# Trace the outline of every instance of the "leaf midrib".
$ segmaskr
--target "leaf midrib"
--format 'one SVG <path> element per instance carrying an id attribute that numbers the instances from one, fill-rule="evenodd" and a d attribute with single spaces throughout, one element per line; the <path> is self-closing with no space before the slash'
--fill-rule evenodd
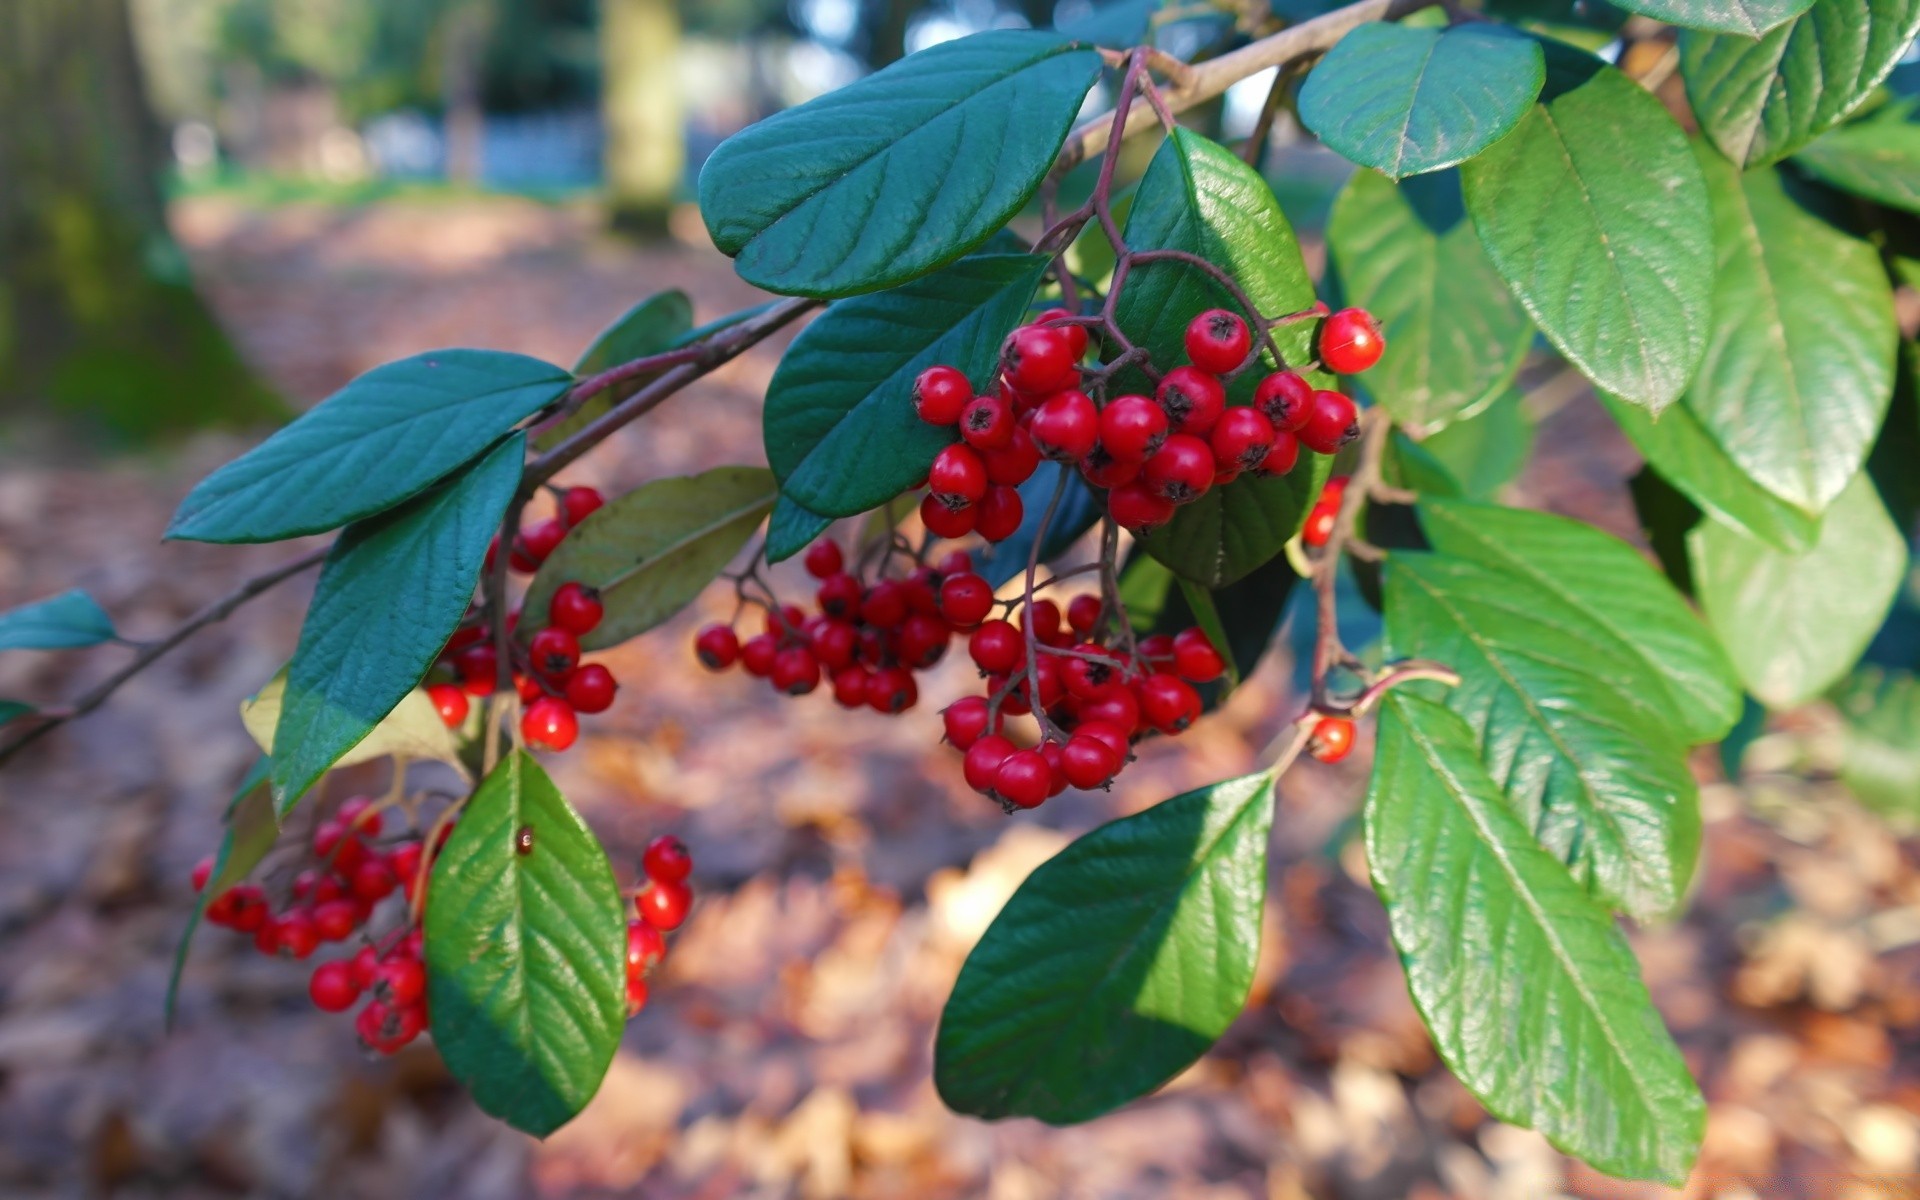
<path id="1" fill-rule="evenodd" d="M 768 509 L 777 499 L 777 489 L 766 496 L 727 512 L 722 516 L 692 530 L 619 572 L 597 587 L 602 593 L 610 592 L 638 576 L 655 568 L 673 556 L 716 532 L 743 519 L 759 510 Z"/>

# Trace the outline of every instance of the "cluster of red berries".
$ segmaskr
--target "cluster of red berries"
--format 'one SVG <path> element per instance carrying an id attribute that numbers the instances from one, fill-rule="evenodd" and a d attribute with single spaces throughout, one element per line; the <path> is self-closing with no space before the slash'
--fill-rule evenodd
<path id="1" fill-rule="evenodd" d="M 646 881 L 634 897 L 638 918 L 629 922 L 627 930 L 626 963 L 628 1017 L 637 1016 L 648 1000 L 647 974 L 666 956 L 665 934 L 683 925 L 692 905 L 693 893 L 687 881 L 693 865 L 691 855 L 682 841 L 670 835 L 662 835 L 651 842 L 643 854 L 642 867 Z"/>
<path id="2" fill-rule="evenodd" d="M 525 708 L 520 722 L 523 739 L 531 745 L 557 751 L 568 749 L 578 737 L 578 713 L 601 713 L 612 705 L 619 682 L 604 664 L 581 664 L 579 638 L 597 628 L 604 616 L 604 605 L 595 589 L 570 581 L 556 590 L 549 604 L 546 623 L 526 645 L 524 661 L 516 662 L 512 677 Z M 455 632 L 439 661 L 458 681 L 431 684 L 426 691 L 448 727 L 458 727 L 468 718 L 469 698 L 490 696 L 496 687 L 498 656 L 475 609 Z M 561 493 L 560 515 L 533 523 L 517 537 L 508 561 L 511 569 L 522 572 L 536 571 L 577 523 L 602 506 L 605 498 L 592 487 L 572 487 Z M 508 615 L 508 630 L 516 629 L 521 613 L 516 609 Z"/>
<path id="3" fill-rule="evenodd" d="M 368 925 L 382 901 L 397 894 L 410 903 L 422 879 L 423 842 L 409 838 L 384 847 L 373 844 L 380 831 L 380 815 L 371 799 L 358 796 L 343 803 L 334 817 L 317 826 L 310 845 L 319 865 L 303 871 L 293 880 L 287 904 L 276 913 L 264 888 L 254 883 L 235 884 L 207 902 L 204 915 L 209 923 L 252 935 L 256 949 L 265 954 L 307 960 L 325 943 L 347 942 Z M 406 922 L 381 938 L 367 938 L 355 955 L 318 964 L 309 981 L 309 999 L 324 1012 L 345 1012 L 367 995 L 370 999 L 354 1019 L 362 1043 L 378 1053 L 392 1054 L 428 1029 L 422 932 Z M 215 864 L 209 857 L 194 867 L 192 882 L 196 891 L 204 890 Z"/>
<path id="4" fill-rule="evenodd" d="M 1302 525 L 1301 536 L 1305 545 L 1316 548 L 1323 547 L 1330 541 L 1336 526 L 1343 499 L 1349 480 L 1349 476 L 1334 476 L 1329 478 Z"/>
<path id="5" fill-rule="evenodd" d="M 1031 475 L 1041 457 L 1076 465 L 1090 484 L 1107 491 L 1107 510 L 1118 524 L 1140 533 L 1169 521 L 1175 509 L 1242 475 L 1282 475 L 1297 465 L 1301 446 L 1329 455 L 1358 435 L 1357 408 L 1338 391 L 1314 389 L 1300 374 L 1282 369 L 1261 380 L 1251 406 L 1228 407 L 1224 377 L 1243 368 L 1255 352 L 1253 335 L 1242 317 L 1218 308 L 1195 316 L 1184 334 L 1189 363 L 1165 374 L 1153 396 L 1123 395 L 1098 403 L 1080 387 L 1089 338 L 1085 320 L 1053 308 L 1009 334 L 1002 348 L 999 384 L 981 396 L 953 366 L 928 367 L 916 379 L 912 396 L 918 415 L 932 425 L 957 426 L 962 440 L 942 450 L 931 466 L 921 520 L 942 538 L 976 532 L 992 542 L 1010 535 L 1020 524 L 1021 502 L 1013 487 Z M 1336 373 L 1356 373 L 1374 365 L 1385 347 L 1378 325 L 1363 309 L 1345 309 L 1328 316 L 1320 332 L 1321 362 Z"/>

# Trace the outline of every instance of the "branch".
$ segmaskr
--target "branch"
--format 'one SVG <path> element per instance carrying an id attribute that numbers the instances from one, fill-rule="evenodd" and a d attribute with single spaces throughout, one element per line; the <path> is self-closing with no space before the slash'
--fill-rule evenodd
<path id="1" fill-rule="evenodd" d="M 1359 463 L 1345 490 L 1333 531 L 1313 564 L 1312 581 L 1317 600 L 1317 627 L 1312 666 L 1312 708 L 1319 711 L 1344 712 L 1347 708 L 1331 701 L 1327 680 L 1332 667 L 1356 668 L 1360 663 L 1342 642 L 1339 635 L 1336 596 L 1339 563 L 1353 537 L 1357 518 L 1373 490 L 1381 486 L 1382 461 L 1392 423 L 1383 409 L 1373 408 L 1362 413 L 1363 429 Z"/>
<path id="2" fill-rule="evenodd" d="M 233 591 L 203 608 L 161 639 L 147 644 L 123 668 L 83 695 L 68 708 L 56 714 L 42 714 L 40 720 L 0 747 L 0 764 L 4 763 L 26 746 L 53 729 L 97 709 L 121 686 L 203 628 L 224 619 L 248 601 L 290 578 L 320 563 L 330 550 L 330 546 L 317 549 L 302 557 L 248 580 Z"/>

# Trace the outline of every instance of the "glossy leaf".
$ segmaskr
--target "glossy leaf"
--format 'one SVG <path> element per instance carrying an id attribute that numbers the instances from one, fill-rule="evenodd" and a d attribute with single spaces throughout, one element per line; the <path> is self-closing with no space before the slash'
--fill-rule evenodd
<path id="1" fill-rule="evenodd" d="M 1366 308 L 1382 322 L 1386 352 L 1359 382 L 1400 424 L 1423 436 L 1490 405 L 1510 385 L 1532 341 L 1532 324 L 1491 264 L 1464 209 L 1457 175 L 1451 171 L 1394 184 L 1376 173 L 1361 171 L 1353 175 L 1334 203 L 1326 234 L 1345 302 Z"/>
<path id="2" fill-rule="evenodd" d="M 1833 700 L 1843 719 L 1840 778 L 1861 802 L 1909 831 L 1920 824 L 1920 680 L 1910 671 L 1893 671 L 1872 667 L 1858 670 L 1838 691 Z"/>
<path id="3" fill-rule="evenodd" d="M 480 350 L 441 350 L 389 363 L 366 373 L 244 455 L 205 478 L 183 501 L 166 534 L 170 538 L 226 543 L 265 542 L 322 532 L 383 512 L 424 491 L 479 456 L 521 421 L 562 397 L 573 378 L 558 366 L 520 355 Z"/>
<path id="4" fill-rule="evenodd" d="M 401 509 L 346 529 L 326 559 L 291 663 L 273 742 L 273 782 L 277 801 L 286 808 L 344 755 L 364 740 L 420 682 L 468 608 L 487 548 L 520 481 L 525 448 L 524 434 L 505 439 L 473 467 Z"/>
<path id="5" fill-rule="evenodd" d="M 1888 282 L 1875 247 L 1840 230 L 1788 189 L 1779 171 L 1739 171 L 1703 145 L 1698 148 L 1713 202 L 1717 262 L 1713 322 L 1706 354 L 1685 399 L 1686 407 L 1737 466 L 1774 496 L 1813 515 L 1823 511 L 1856 474 L 1871 447 L 1891 397 L 1898 334 Z"/>
<path id="6" fill-rule="evenodd" d="M 1498 395 L 1493 402 L 1467 419 L 1458 420 L 1421 441 L 1420 448 L 1445 468 L 1450 478 L 1457 482 L 1460 494 L 1477 499 L 1492 499 L 1508 485 L 1518 479 L 1533 451 L 1536 426 L 1518 390 L 1508 390 Z"/>
<path id="7" fill-rule="evenodd" d="M 1453 712 L 1431 701 L 1396 691 L 1383 705 L 1375 764 L 1365 810 L 1367 857 L 1413 997 L 1443 1059 L 1469 1091 L 1499 1118 L 1539 1130 L 1552 1144 L 1609 1174 L 1681 1184 L 1688 1176 L 1705 1128 L 1706 1105 L 1643 986 L 1631 949 L 1610 918 L 1593 904 L 1555 858 L 1537 846 L 1479 760 L 1478 734 Z"/>
<path id="8" fill-rule="evenodd" d="M 1029 479 L 1017 488 L 1023 500 L 1023 520 L 1014 533 L 999 543 L 982 545 L 972 550 L 976 570 L 995 588 L 1024 574 L 1042 518 L 1063 472 L 1067 475 L 1065 488 L 1041 546 L 1038 561 L 1047 563 L 1065 552 L 1103 517 L 1102 501 L 1078 471 L 1044 460 Z"/>
<path id="9" fill-rule="evenodd" d="M 632 360 L 658 354 L 691 340 L 693 309 L 691 300 L 680 289 L 671 289 L 640 300 L 599 334 L 575 365 L 574 373 L 582 379 Z M 594 394 L 566 419 L 539 432 L 534 439 L 536 449 L 543 451 L 553 448 L 600 416 L 616 401 L 631 395 L 659 374 L 651 372 Z"/>
<path id="10" fill-rule="evenodd" d="M 416 687 L 405 695 L 358 743 L 334 760 L 334 769 L 393 756 L 446 763 L 465 773 L 459 737 L 447 727 L 424 689 Z M 240 716 L 243 727 L 263 753 L 271 756 L 284 701 L 287 673 L 284 668 L 254 695 L 241 702 Z M 299 793 L 283 797 L 280 810 L 289 811 L 300 800 Z"/>
<path id="11" fill-rule="evenodd" d="M 175 950 L 163 1005 L 163 1022 L 171 1029 L 181 979 L 194 935 L 210 900 L 246 878 L 271 850 L 279 836 L 279 822 L 269 782 L 270 759 L 263 757 L 257 760 L 242 780 L 228 806 L 225 830 L 206 885 L 199 891 Z"/>
<path id="12" fill-rule="evenodd" d="M 1466 204 L 1491 260 L 1551 343 L 1597 385 L 1658 412 L 1678 397 L 1692 376 L 1704 349 L 1711 314 L 1712 246 L 1707 192 L 1684 135 L 1658 100 L 1618 70 L 1570 48 L 1546 42 L 1548 81 L 1538 104 L 1512 134 L 1461 168 Z"/>
<path id="13" fill-rule="evenodd" d="M 1783 550 L 1805 549 L 1816 535 L 1819 519 L 1780 500 L 1754 482 L 1701 425 L 1685 403 L 1673 406 L 1656 419 L 1640 408 L 1603 393 L 1599 395 L 1624 432 L 1656 471 L 1715 520 Z"/>
<path id="14" fill-rule="evenodd" d="M 569 1121 L 594 1095 L 617 1050 L 625 1019 L 625 905 L 604 850 L 531 756 L 515 750 L 473 794 L 434 865 L 423 924 L 435 1044 L 451 1072 L 468 1087 L 480 1109 L 540 1138 Z"/>
<path id="15" fill-rule="evenodd" d="M 1681 70 L 1688 99 L 1701 127 L 1727 158 L 1744 168 L 1765 165 L 1794 153 L 1850 114 L 1888 74 L 1920 30 L 1920 0 L 1817 0 L 1806 12 L 1759 37 L 1683 32 L 1680 39 Z"/>
<path id="16" fill-rule="evenodd" d="M 1754 38 L 1799 15 L 1810 7 L 1812 0 L 1615 0 L 1620 7 L 1675 25 L 1694 29 L 1720 32 Z"/>
<path id="17" fill-rule="evenodd" d="M 50 598 L 0 613 L 0 650 L 31 649 L 43 650 L 81 648 L 115 640 L 117 635 L 110 618 L 86 591 L 73 589 Z"/>
<path id="18" fill-rule="evenodd" d="M 1710 622 L 1751 693 L 1770 707 L 1782 710 L 1811 700 L 1840 679 L 1857 662 L 1892 605 L 1908 566 L 1907 543 L 1888 515 L 1866 474 L 1861 472 L 1831 506 L 1811 547 L 1800 553 L 1783 552 L 1712 521 L 1704 522 L 1689 535 L 1689 551 L 1697 594 Z"/>
<path id="19" fill-rule="evenodd" d="M 1354 162 L 1396 179 L 1452 166 L 1473 157 L 1514 129 L 1531 108 L 1545 78 L 1539 43 L 1496 24 L 1469 24 L 1441 30 L 1377 21 L 1356 26 L 1310 71 L 1297 97 L 1300 121 L 1329 147 Z"/>
<path id="20" fill-rule="evenodd" d="M 911 402 L 912 381 L 928 365 L 954 365 L 982 388 L 991 380 L 1004 336 L 1023 318 L 1046 263 L 1033 255 L 982 255 L 967 258 L 938 273 L 879 294 L 852 298 L 832 306 L 794 339 L 769 385 L 763 420 L 768 460 L 784 492 L 802 506 L 824 516 L 847 516 L 867 511 L 922 483 L 937 452 L 958 438 L 954 429 L 921 422 Z"/>
<path id="21" fill-rule="evenodd" d="M 843 296 L 901 284 L 941 267 L 985 241 L 1019 211 L 1046 175 L 1100 67 L 1098 53 L 1052 32 L 1000 29 L 937 44 L 841 89 L 763 120 L 728 139 L 708 159 L 699 176 L 700 207 L 716 246 L 733 257 L 740 276 L 771 291 L 808 296 Z"/>
<path id="22" fill-rule="evenodd" d="M 1716 741 L 1740 718 L 1742 691 L 1732 665 L 1702 621 L 1651 563 L 1628 544 L 1583 522 L 1541 512 L 1496 505 L 1435 498 L 1420 503 L 1421 527 L 1437 552 L 1472 561 L 1525 578 L 1628 646 L 1634 668 L 1647 686 L 1661 690 L 1676 730 L 1693 745 Z"/>
<path id="23" fill-rule="evenodd" d="M 1389 657 L 1422 657 L 1449 664 L 1463 679 L 1445 701 L 1477 731 L 1488 769 L 1523 822 L 1601 903 L 1639 917 L 1663 916 L 1679 904 L 1695 864 L 1701 834 L 1697 790 L 1686 765 L 1686 743 L 1673 727 L 1672 705 L 1636 647 L 1594 616 L 1590 608 L 1528 577 L 1480 562 L 1434 554 L 1398 552 L 1389 555 L 1384 587 Z"/>
<path id="24" fill-rule="evenodd" d="M 991 1119 L 1028 1115 L 1057 1125 L 1088 1120 L 1160 1087 L 1205 1052 L 1240 1012 L 1246 1001 L 1257 956 L 1273 803 L 1271 778 L 1263 774 L 1211 785 L 1101 826 L 1032 872 L 969 955 L 943 1012 L 935 1046 L 934 1080 L 942 1098 L 954 1111 Z"/>
<path id="25" fill-rule="evenodd" d="M 805 508 L 782 492 L 776 500 L 770 514 L 766 539 L 766 556 L 769 563 L 781 562 L 804 550 L 833 524 L 835 518 L 823 516 Z"/>
<path id="26" fill-rule="evenodd" d="M 1825 183 L 1858 196 L 1911 213 L 1920 214 L 1920 122 L 1916 122 L 1910 109 L 1896 116 L 1862 121 L 1830 131 L 1799 152 L 1792 161 Z"/>
<path id="27" fill-rule="evenodd" d="M 619 644 L 666 621 L 693 600 L 739 552 L 776 503 L 777 491 L 770 471 L 753 467 L 717 467 L 699 475 L 656 480 L 610 501 L 579 524 L 542 565 L 527 589 L 522 611 L 544 615 L 555 593 L 565 582 L 579 582 L 598 590 L 605 611 L 601 624 L 579 638 L 583 649 L 596 650 Z M 540 623 L 529 620 L 520 631 L 530 639 Z"/>

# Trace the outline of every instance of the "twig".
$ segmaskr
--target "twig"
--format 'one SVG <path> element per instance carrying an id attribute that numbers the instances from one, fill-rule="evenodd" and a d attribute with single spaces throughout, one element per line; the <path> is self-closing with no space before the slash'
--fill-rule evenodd
<path id="1" fill-rule="evenodd" d="M 1314 563 L 1312 581 L 1317 601 L 1317 627 L 1312 666 L 1312 709 L 1324 712 L 1346 712 L 1346 707 L 1332 701 L 1327 680 L 1334 666 L 1353 670 L 1360 663 L 1341 641 L 1338 628 L 1337 597 L 1338 567 L 1372 487 L 1380 482 L 1384 450 L 1392 425 L 1384 410 L 1375 408 L 1362 413 L 1363 428 L 1360 461 L 1345 490 L 1331 535 Z"/>

